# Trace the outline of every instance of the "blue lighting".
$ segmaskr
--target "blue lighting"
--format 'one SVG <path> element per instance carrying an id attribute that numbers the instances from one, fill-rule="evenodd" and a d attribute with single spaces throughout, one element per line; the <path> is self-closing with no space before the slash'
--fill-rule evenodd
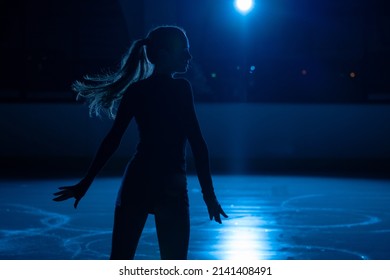
<path id="1" fill-rule="evenodd" d="M 238 11 L 242 14 L 246 14 L 251 11 L 254 5 L 254 1 L 252 0 L 235 0 L 235 6 Z"/>

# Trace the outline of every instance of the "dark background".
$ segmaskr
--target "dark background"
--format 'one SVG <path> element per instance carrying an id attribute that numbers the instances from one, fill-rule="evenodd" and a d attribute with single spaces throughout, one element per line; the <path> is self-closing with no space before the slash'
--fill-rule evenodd
<path id="1" fill-rule="evenodd" d="M 229 173 L 294 172 L 333 172 L 358 175 L 370 173 L 388 176 L 390 168 L 390 12 L 385 0 L 257 0 L 254 8 L 246 17 L 236 11 L 232 0 L 131 0 L 90 0 L 48 1 L 5 0 L 0 3 L 0 176 L 83 174 L 112 123 L 108 119 L 89 118 L 87 106 L 75 100 L 75 94 L 70 89 L 71 83 L 87 74 L 96 74 L 115 69 L 133 40 L 144 37 L 150 29 L 163 24 L 177 24 L 187 31 L 193 56 L 192 65 L 186 76 L 192 83 L 200 123 L 209 147 L 213 172 Z M 121 174 L 137 143 L 137 131 L 133 123 L 113 159 L 104 170 L 112 170 L 113 174 Z M 193 169 L 189 159 L 189 171 Z"/>
<path id="2" fill-rule="evenodd" d="M 210 152 L 211 169 L 218 198 L 229 216 L 222 226 L 213 223 L 207 224 L 207 210 L 202 201 L 197 180 L 193 175 L 188 177 L 192 224 L 189 258 L 194 259 L 366 259 L 390 259 L 390 218 L 389 197 L 390 157 L 390 89 L 389 83 L 390 13 L 387 0 L 257 0 L 255 8 L 246 17 L 236 12 L 232 0 L 35 0 L 0 0 L 0 259 L 107 259 L 110 245 L 113 206 L 121 178 L 104 176 L 122 176 L 127 162 L 135 150 L 138 139 L 136 123 L 131 122 L 118 150 L 94 183 L 93 191 L 84 198 L 76 212 L 72 207 L 73 201 L 59 204 L 52 202 L 52 194 L 58 187 L 74 184 L 84 175 L 102 140 L 113 124 L 111 120 L 88 117 L 87 105 L 77 101 L 69 86 L 75 79 L 116 67 L 133 40 L 145 36 L 150 28 L 163 24 L 178 24 L 188 31 L 193 57 L 192 67 L 186 76 L 193 85 L 198 118 Z M 140 258 L 158 259 L 157 243 L 153 221 L 146 224 L 144 239 L 140 239 Z M 188 150 L 188 173 L 195 174 L 191 154 Z"/>
<path id="3" fill-rule="evenodd" d="M 39 1 L 8 0 L 1 3 L 0 10 L 1 41 L 0 46 L 0 100 L 4 102 L 28 102 L 35 101 L 74 102 L 74 94 L 69 90 L 71 82 L 85 75 L 115 68 L 132 40 L 145 36 L 150 28 L 163 24 L 176 24 L 183 27 L 189 36 L 193 58 L 192 68 L 186 76 L 193 84 L 196 100 L 206 102 L 366 103 L 388 103 L 390 99 L 389 77 L 390 73 L 390 12 L 385 0 L 289 0 L 257 1 L 253 11 L 244 17 L 234 9 L 233 0 L 180 0 L 158 1 L 95 0 Z"/>

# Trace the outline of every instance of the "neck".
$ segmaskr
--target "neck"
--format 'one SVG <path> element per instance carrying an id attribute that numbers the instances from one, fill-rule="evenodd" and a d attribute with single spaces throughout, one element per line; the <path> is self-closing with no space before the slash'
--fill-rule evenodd
<path id="1" fill-rule="evenodd" d="M 175 73 L 170 70 L 162 67 L 155 66 L 155 67 L 152 74 L 154 76 L 166 76 L 173 77 L 174 74 Z"/>

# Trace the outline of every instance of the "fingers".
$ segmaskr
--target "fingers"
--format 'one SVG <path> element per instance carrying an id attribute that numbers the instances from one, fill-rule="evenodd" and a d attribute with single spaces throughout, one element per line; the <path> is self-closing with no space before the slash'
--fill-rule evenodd
<path id="1" fill-rule="evenodd" d="M 52 200 L 58 202 L 66 200 L 71 198 L 75 198 L 74 206 L 75 210 L 77 208 L 80 201 L 83 196 L 83 195 L 77 187 L 73 186 L 68 186 L 70 187 L 59 187 L 59 191 L 53 194 L 55 196 L 57 196 Z"/>
<path id="2" fill-rule="evenodd" d="M 62 195 L 67 193 L 67 191 L 60 191 L 53 194 L 53 195 L 57 196 Z"/>
<path id="3" fill-rule="evenodd" d="M 209 216 L 211 221 L 214 217 L 214 219 L 217 223 L 222 224 L 221 215 L 226 218 L 228 218 L 228 216 L 223 210 L 220 205 L 219 205 L 217 209 L 209 209 Z"/>
<path id="4" fill-rule="evenodd" d="M 221 207 L 219 207 L 220 209 L 219 208 L 220 214 L 222 214 L 223 217 L 228 218 L 228 216 L 223 210 Z"/>
<path id="5" fill-rule="evenodd" d="M 53 198 L 54 201 L 62 201 L 66 200 L 75 196 L 74 193 L 74 192 L 71 187 L 61 187 L 58 189 L 62 190 L 52 194 L 57 197 Z"/>
<path id="6" fill-rule="evenodd" d="M 73 195 L 71 194 L 61 194 L 56 197 L 52 199 L 55 201 L 63 201 L 73 197 Z"/>
<path id="7" fill-rule="evenodd" d="M 222 224 L 221 218 L 219 214 L 215 216 L 214 217 L 215 221 L 220 224 Z"/>
<path id="8" fill-rule="evenodd" d="M 79 203 L 80 199 L 76 199 L 74 205 L 74 207 L 76 210 Z"/>
<path id="9" fill-rule="evenodd" d="M 72 187 L 59 187 L 58 189 L 62 191 L 59 191 L 53 194 L 53 195 L 58 196 L 67 195 L 65 194 L 72 193 Z"/>

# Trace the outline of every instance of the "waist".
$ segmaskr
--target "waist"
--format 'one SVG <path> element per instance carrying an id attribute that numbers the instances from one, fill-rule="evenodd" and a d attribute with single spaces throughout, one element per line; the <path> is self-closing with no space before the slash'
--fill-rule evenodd
<path id="1" fill-rule="evenodd" d="M 185 173 L 186 168 L 186 164 L 185 153 L 179 153 L 181 152 L 175 153 L 165 152 L 161 151 L 155 152 L 148 150 L 137 149 L 137 150 L 132 160 L 135 164 L 139 165 L 142 169 L 149 170 L 153 172 L 157 172 L 180 173 Z"/>

